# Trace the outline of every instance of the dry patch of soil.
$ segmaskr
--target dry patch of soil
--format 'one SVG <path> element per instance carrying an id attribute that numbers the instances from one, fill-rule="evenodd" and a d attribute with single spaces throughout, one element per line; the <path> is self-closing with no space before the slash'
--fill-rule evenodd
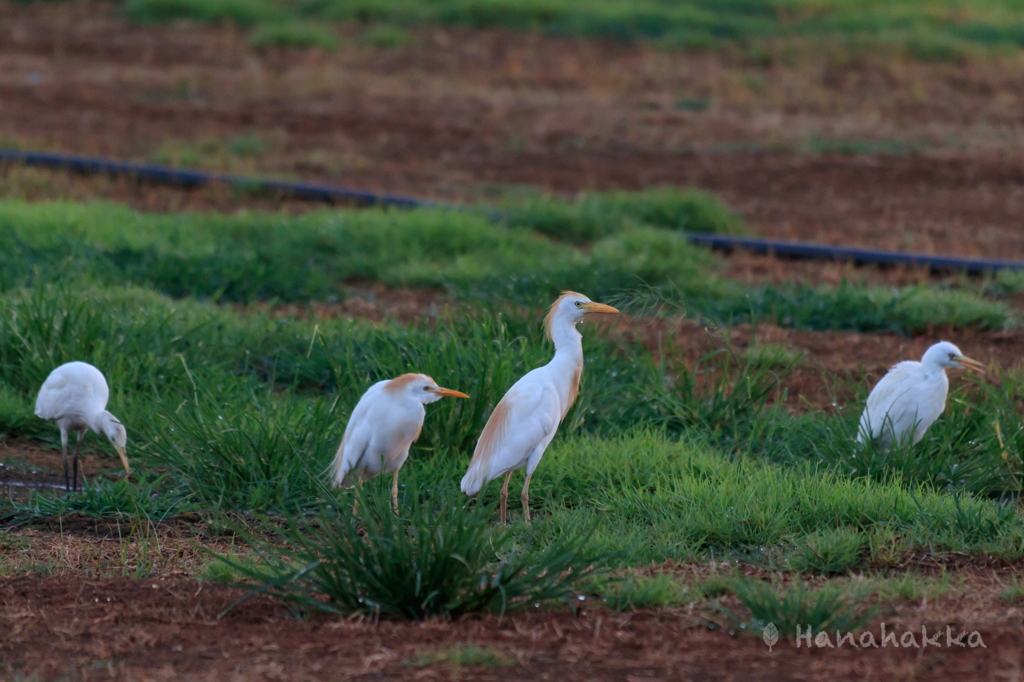
<path id="1" fill-rule="evenodd" d="M 977 629 L 986 647 L 933 646 L 926 648 L 800 648 L 784 638 L 770 651 L 760 638 L 710 629 L 700 608 L 671 608 L 618 613 L 587 607 L 575 614 L 565 609 L 420 622 L 362 618 L 295 620 L 284 607 L 266 597 L 251 598 L 219 618 L 242 591 L 192 580 L 169 578 L 134 580 L 122 578 L 19 577 L 0 583 L 0 655 L 10 670 L 56 679 L 74 669 L 79 679 L 443 679 L 658 680 L 681 679 L 732 680 L 858 680 L 879 678 L 946 680 L 1012 679 L 1024 663 L 1024 632 L 1020 607 L 1003 605 L 985 612 L 992 594 L 966 592 L 935 604 L 909 604 L 886 617 L 888 632 L 913 633 L 919 643 L 922 624 L 933 634 L 951 625 L 953 635 Z M 491 652 L 499 666 L 460 665 L 444 653 L 469 644 Z M 879 638 L 879 623 L 868 627 Z"/>

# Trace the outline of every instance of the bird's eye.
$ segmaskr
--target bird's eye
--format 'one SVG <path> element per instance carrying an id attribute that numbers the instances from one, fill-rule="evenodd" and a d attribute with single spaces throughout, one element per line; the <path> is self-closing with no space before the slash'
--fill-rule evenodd
<path id="1" fill-rule="evenodd" d="M 425 385 L 423 391 L 428 391 L 430 390 L 430 386 L 428 384 L 426 387 Z"/>
<path id="2" fill-rule="evenodd" d="M 949 355 L 950 359 L 953 359 L 955 356 L 955 354 L 951 353 Z"/>
<path id="3" fill-rule="evenodd" d="M 577 307 L 581 307 L 582 303 L 580 301 L 576 301 L 578 302 L 575 302 L 575 306 Z"/>

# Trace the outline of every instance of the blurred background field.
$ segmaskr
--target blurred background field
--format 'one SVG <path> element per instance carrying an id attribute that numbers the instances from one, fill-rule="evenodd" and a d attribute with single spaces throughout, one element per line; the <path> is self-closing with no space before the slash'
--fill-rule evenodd
<path id="1" fill-rule="evenodd" d="M 165 666 L 186 677 L 216 657 L 212 670 L 325 679 L 333 669 L 401 678 L 411 671 L 475 679 L 542 666 L 566 679 L 659 678 L 676 669 L 710 676 L 765 660 L 760 630 L 771 620 L 785 638 L 766 680 L 830 670 L 947 679 L 1007 673 L 1020 661 L 1020 573 L 1024 559 L 1021 408 L 1024 278 L 1018 273 L 979 276 L 709 252 L 684 241 L 682 231 L 746 235 L 1024 261 L 1020 216 L 1024 207 L 1024 10 L 1015 2 L 704 2 L 131 0 L 124 2 L 0 2 L 0 147 L 94 155 L 273 178 L 300 179 L 447 201 L 462 208 L 397 209 L 316 204 L 224 184 L 190 189 L 0 164 L 0 568 L 7 675 L 148 678 Z M 621 317 L 583 325 L 586 365 L 580 395 L 532 481 L 532 529 L 514 502 L 510 529 L 494 525 L 497 482 L 469 506 L 456 487 L 489 412 L 516 378 L 551 357 L 540 324 L 544 308 L 565 288 L 620 307 Z M 358 397 L 374 380 L 420 370 L 472 397 L 433 405 L 401 478 L 399 518 L 386 511 L 386 482 L 366 486 L 363 517 L 351 518 L 352 493 L 327 490 L 323 475 Z M 941 337 L 988 365 L 984 378 L 953 371 L 947 411 L 917 447 L 887 452 L 853 442 L 866 393 L 893 362 L 915 358 Z M 31 414 L 36 391 L 52 367 L 75 358 L 98 365 L 111 383 L 111 410 L 127 425 L 133 476 L 118 474 L 110 448 L 91 435 L 84 446 L 87 490 L 74 496 L 60 491 L 59 433 Z M 946 626 L 983 632 L 988 650 L 920 658 L 916 650 L 808 663 L 791 646 L 796 623 L 859 629 L 885 621 L 907 631 Z M 72 603 L 102 626 L 106 645 L 60 615 Z M 215 619 L 249 588 L 263 584 L 268 592 Z M 140 622 L 150 623 L 151 654 L 127 634 Z M 331 649 L 340 627 L 351 646 Z M 441 619 L 410 626 L 401 617 Z"/>

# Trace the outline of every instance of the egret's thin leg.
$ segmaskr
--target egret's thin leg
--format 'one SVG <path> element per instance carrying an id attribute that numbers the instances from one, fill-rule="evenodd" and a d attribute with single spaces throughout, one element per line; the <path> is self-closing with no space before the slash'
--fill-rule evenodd
<path id="1" fill-rule="evenodd" d="M 392 504 L 393 510 L 396 515 L 398 514 L 398 476 L 399 472 L 396 470 L 393 475 L 392 498 Z"/>
<path id="2" fill-rule="evenodd" d="M 73 491 L 77 492 L 77 473 L 79 452 L 80 446 L 84 437 L 84 431 L 78 431 L 77 438 L 76 447 L 73 454 Z"/>
<path id="3" fill-rule="evenodd" d="M 66 493 L 70 491 L 70 484 L 68 467 L 67 446 L 68 435 L 65 428 L 61 426 L 62 459 Z"/>
<path id="4" fill-rule="evenodd" d="M 506 476 L 500 492 L 500 523 L 502 526 L 506 525 L 507 507 L 508 486 L 512 473 L 510 470 Z"/>
<path id="5" fill-rule="evenodd" d="M 360 474 L 356 479 L 356 498 L 353 507 L 352 512 L 353 516 L 357 513 L 359 501 L 358 495 L 361 490 L 362 479 Z"/>
<path id="6" fill-rule="evenodd" d="M 525 523 L 529 526 L 531 520 L 529 508 L 529 486 L 531 478 L 531 474 L 527 474 L 521 496 L 521 503 L 523 508 Z"/>

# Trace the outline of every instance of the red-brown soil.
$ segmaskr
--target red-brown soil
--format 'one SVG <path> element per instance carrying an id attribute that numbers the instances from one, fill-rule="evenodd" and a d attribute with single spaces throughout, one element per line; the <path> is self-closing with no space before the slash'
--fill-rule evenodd
<path id="1" fill-rule="evenodd" d="M 1013 58 L 959 66 L 872 62 L 745 66 L 715 55 L 665 52 L 649 47 L 495 31 L 425 29 L 410 32 L 406 46 L 382 50 L 364 45 L 358 24 L 339 27 L 342 45 L 336 52 L 250 49 L 239 30 L 191 25 L 131 26 L 104 4 L 34 5 L 0 5 L 0 134 L 25 145 L 126 158 L 182 160 L 181 149 L 191 150 L 188 162 L 234 171 L 266 173 L 425 196 L 469 199 L 487 196 L 496 185 L 527 184 L 565 193 L 590 188 L 696 184 L 718 194 L 746 216 L 752 230 L 763 235 L 977 256 L 1024 258 L 1024 237 L 1019 229 L 1024 199 L 1024 147 L 1018 132 L 1024 120 L 1024 72 Z M 87 187 L 150 208 L 174 209 L 240 205 L 229 191 L 140 191 L 131 184 L 103 182 Z M 868 151 L 889 140 L 918 145 L 919 152 L 897 155 L 819 153 L 826 138 L 864 142 Z M 43 197 L 55 191 L 37 176 L 16 175 L 7 181 L 11 193 Z M 224 142 L 243 133 L 260 135 L 267 148 L 251 153 L 225 151 Z M 701 111 L 686 110 L 692 100 L 707 104 Z M 268 205 L 266 200 L 243 200 L 242 205 Z"/>
<path id="2" fill-rule="evenodd" d="M 883 679 L 976 680 L 1014 679 L 1024 662 L 1024 632 L 1020 607 L 1000 605 L 982 585 L 936 603 L 909 603 L 884 617 L 889 631 L 914 632 L 919 642 L 922 624 L 933 632 L 978 630 L 986 648 L 975 648 L 941 647 L 866 649 L 797 649 L 793 641 L 782 639 L 770 652 L 760 638 L 708 628 L 707 609 L 671 608 L 621 613 L 586 606 L 576 615 L 567 609 L 422 622 L 358 618 L 297 620 L 282 606 L 265 597 L 251 598 L 218 618 L 243 592 L 193 580 L 169 578 L 135 580 L 123 578 L 19 577 L 0 583 L 0 654 L 8 670 L 53 680 L 77 672 L 76 679 L 154 680 L 159 679 L 456 679 L 479 680 L 524 679 L 575 680 L 848 680 Z M 444 662 L 443 651 L 467 642 L 490 650 L 508 665 L 489 667 Z M 880 623 L 867 628 L 879 637 Z M 989 572 L 983 582 L 996 585 Z M 426 662 L 440 654 L 442 662 Z"/>

